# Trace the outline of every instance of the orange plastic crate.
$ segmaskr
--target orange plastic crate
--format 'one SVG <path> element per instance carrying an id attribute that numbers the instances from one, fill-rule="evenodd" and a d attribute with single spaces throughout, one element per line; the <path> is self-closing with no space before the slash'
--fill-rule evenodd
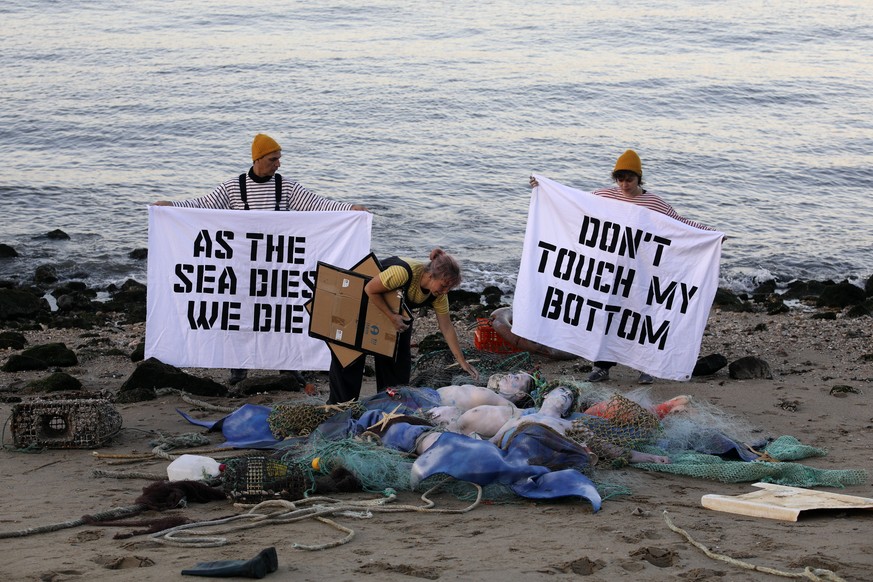
<path id="1" fill-rule="evenodd" d="M 477 318 L 477 327 L 474 336 L 474 344 L 477 350 L 498 353 L 516 353 L 522 350 L 520 350 L 505 341 L 494 329 L 491 325 L 491 320 L 487 318 Z"/>

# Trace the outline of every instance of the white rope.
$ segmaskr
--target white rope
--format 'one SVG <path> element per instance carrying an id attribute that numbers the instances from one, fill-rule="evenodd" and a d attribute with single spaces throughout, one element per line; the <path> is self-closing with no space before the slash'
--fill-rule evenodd
<path id="1" fill-rule="evenodd" d="M 443 484 L 439 484 L 422 494 L 423 506 L 403 505 L 386 505 L 396 500 L 395 493 L 377 499 L 344 501 L 326 497 L 311 497 L 294 502 L 285 500 L 270 500 L 257 504 L 245 513 L 221 519 L 181 525 L 151 534 L 150 538 L 161 544 L 177 547 L 192 547 L 201 548 L 222 546 L 228 543 L 227 534 L 262 526 L 292 523 L 306 519 L 314 519 L 346 534 L 345 538 L 317 545 L 292 544 L 294 548 L 306 550 L 321 550 L 345 544 L 355 538 L 354 531 L 327 518 L 328 515 L 342 515 L 364 519 L 372 517 L 372 513 L 413 512 L 436 513 L 464 513 L 472 510 L 480 504 L 482 497 L 482 488 L 476 484 L 477 498 L 471 505 L 461 509 L 434 509 L 434 504 L 427 496 Z"/>
<path id="2" fill-rule="evenodd" d="M 695 547 L 701 550 L 704 554 L 713 559 L 725 562 L 746 569 L 788 578 L 804 578 L 818 582 L 847 582 L 829 569 L 813 569 L 807 566 L 803 572 L 785 572 L 767 567 L 759 566 L 724 555 L 713 552 L 705 546 L 696 541 L 684 530 L 674 525 L 668 514 L 667 510 L 663 510 L 663 515 L 667 526 L 673 531 L 680 534 L 690 543 Z"/>

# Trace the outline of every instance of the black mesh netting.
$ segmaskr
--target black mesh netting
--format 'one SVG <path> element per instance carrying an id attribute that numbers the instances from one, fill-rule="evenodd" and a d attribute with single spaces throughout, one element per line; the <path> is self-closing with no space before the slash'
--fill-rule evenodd
<path id="1" fill-rule="evenodd" d="M 418 387 L 427 387 L 436 388 L 453 385 L 476 384 L 468 374 L 460 368 L 450 350 L 440 350 L 423 354 L 417 358 L 413 366 L 410 385 Z M 463 353 L 468 362 L 478 369 L 480 376 L 479 383 L 483 385 L 492 374 L 499 373 L 509 373 L 532 369 L 533 365 L 530 353 L 526 352 L 521 352 L 513 354 L 499 354 L 471 349 L 464 349 Z"/>

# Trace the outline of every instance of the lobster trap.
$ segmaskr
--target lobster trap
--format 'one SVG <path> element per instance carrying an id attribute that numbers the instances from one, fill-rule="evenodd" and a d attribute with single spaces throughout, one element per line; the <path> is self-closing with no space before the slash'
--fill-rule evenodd
<path id="1" fill-rule="evenodd" d="M 249 503 L 257 503 L 267 500 L 274 499 L 301 500 L 311 485 L 310 475 L 298 463 L 288 463 L 278 459 L 260 456 L 233 458 L 228 460 L 222 476 L 223 490 L 228 497 L 236 502 Z"/>
<path id="2" fill-rule="evenodd" d="M 108 442 L 122 428 L 122 416 L 108 400 L 81 394 L 67 394 L 54 397 L 40 397 L 31 401 L 19 403 L 12 408 L 11 429 L 14 445 L 19 448 L 97 448 Z"/>

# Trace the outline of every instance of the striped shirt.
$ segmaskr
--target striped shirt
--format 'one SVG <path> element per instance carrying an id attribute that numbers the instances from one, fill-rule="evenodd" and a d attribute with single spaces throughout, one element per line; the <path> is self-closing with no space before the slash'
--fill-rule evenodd
<path id="1" fill-rule="evenodd" d="M 677 213 L 674 208 L 657 195 L 644 190 L 639 196 L 633 197 L 625 196 L 618 187 L 595 190 L 593 194 L 599 196 L 615 200 L 632 203 L 660 213 L 670 217 L 693 227 L 704 230 L 715 230 L 715 229 L 697 222 L 684 218 Z"/>
<path id="2" fill-rule="evenodd" d="M 316 195 L 295 181 L 283 180 L 280 210 L 311 211 L 347 211 L 352 209 L 352 203 L 339 202 Z M 209 195 L 187 200 L 173 201 L 172 205 L 179 207 L 217 209 L 245 210 L 245 204 L 241 199 L 238 176 L 218 185 Z M 271 177 L 263 182 L 253 181 L 251 169 L 246 176 L 246 193 L 250 210 L 275 210 L 275 178 Z"/>
<path id="3" fill-rule="evenodd" d="M 425 293 L 420 286 L 422 276 L 424 272 L 424 264 L 413 259 L 402 257 L 400 258 L 408 264 L 412 272 L 412 280 L 407 293 L 411 302 L 416 303 L 422 303 L 430 297 L 430 293 Z M 398 289 L 403 287 L 408 279 L 408 273 L 406 269 L 398 265 L 389 267 L 380 273 L 380 280 L 387 289 Z M 436 314 L 449 314 L 449 304 L 447 295 L 440 295 L 431 304 Z"/>

